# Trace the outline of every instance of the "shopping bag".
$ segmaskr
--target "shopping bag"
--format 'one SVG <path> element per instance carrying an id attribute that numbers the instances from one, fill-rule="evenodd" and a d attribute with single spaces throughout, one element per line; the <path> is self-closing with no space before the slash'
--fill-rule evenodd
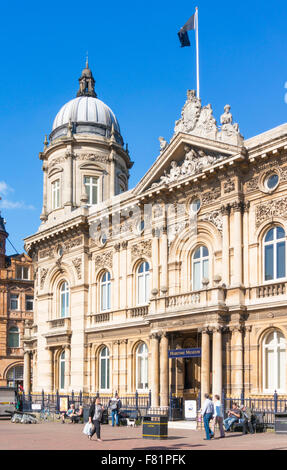
<path id="1" fill-rule="evenodd" d="M 84 434 L 89 436 L 90 434 L 91 436 L 92 427 L 93 427 L 92 423 L 86 423 L 84 427 L 83 432 Z"/>

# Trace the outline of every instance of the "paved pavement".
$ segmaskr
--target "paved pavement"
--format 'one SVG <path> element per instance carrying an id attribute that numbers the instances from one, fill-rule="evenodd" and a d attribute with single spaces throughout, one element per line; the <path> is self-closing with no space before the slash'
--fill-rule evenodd
<path id="1" fill-rule="evenodd" d="M 157 440 L 143 439 L 141 427 L 136 428 L 126 427 L 114 428 L 109 425 L 102 425 L 102 443 L 95 440 L 90 441 L 82 432 L 83 424 L 63 424 L 54 422 L 35 424 L 16 424 L 9 421 L 0 420 L 0 450 L 116 450 L 140 450 L 144 451 L 157 450 L 220 450 L 287 450 L 287 435 L 279 435 L 272 432 L 267 432 L 254 435 L 249 434 L 244 436 L 237 433 L 227 433 L 224 439 L 216 438 L 210 441 L 204 441 L 204 431 L 198 430 L 170 429 L 168 440 Z"/>

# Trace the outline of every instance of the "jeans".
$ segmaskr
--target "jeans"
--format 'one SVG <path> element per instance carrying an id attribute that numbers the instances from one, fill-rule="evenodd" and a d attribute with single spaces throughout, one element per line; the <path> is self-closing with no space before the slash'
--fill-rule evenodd
<path id="1" fill-rule="evenodd" d="M 112 410 L 111 414 L 112 418 L 112 425 L 113 427 L 116 419 L 116 424 L 118 427 L 119 423 L 119 417 L 118 410 Z"/>
<path id="2" fill-rule="evenodd" d="M 100 439 L 100 421 L 98 420 L 94 420 L 92 421 L 94 426 L 91 433 L 91 437 L 96 433 L 98 439 Z"/>
<path id="3" fill-rule="evenodd" d="M 234 417 L 229 417 L 225 419 L 223 423 L 226 431 L 228 431 L 233 423 L 238 422 L 238 418 Z"/>
<path id="4" fill-rule="evenodd" d="M 212 418 L 212 413 L 205 413 L 203 417 L 205 431 L 206 435 L 206 439 L 209 440 L 210 440 L 211 437 L 215 435 L 214 434 L 211 430 L 209 426 L 209 423 Z"/>
<path id="5" fill-rule="evenodd" d="M 213 431 L 215 436 L 215 432 L 216 424 L 218 424 L 220 431 L 220 435 L 221 437 L 225 437 L 225 435 L 223 427 L 223 418 L 219 416 L 216 416 L 214 420 L 214 427 Z"/>

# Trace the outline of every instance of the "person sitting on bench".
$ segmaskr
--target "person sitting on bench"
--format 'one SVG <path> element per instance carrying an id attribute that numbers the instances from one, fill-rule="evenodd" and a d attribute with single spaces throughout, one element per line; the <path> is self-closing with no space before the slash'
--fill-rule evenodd
<path id="1" fill-rule="evenodd" d="M 73 404 L 72 402 L 70 409 L 69 408 L 67 412 L 62 413 L 61 418 L 62 416 L 62 423 L 65 423 L 65 418 L 72 419 L 72 417 L 76 415 L 75 406 L 74 402 Z"/>
<path id="2" fill-rule="evenodd" d="M 83 416 L 83 408 L 82 404 L 79 408 L 79 411 L 76 411 L 75 414 L 72 415 L 71 418 L 72 423 L 79 423 L 79 422 Z"/>
<path id="3" fill-rule="evenodd" d="M 241 423 L 243 427 L 243 434 L 247 434 L 247 427 L 251 434 L 254 434 L 254 430 L 252 422 L 252 412 L 250 408 L 243 405 L 240 408 L 241 413 L 241 417 L 239 421 L 239 423 Z"/>
<path id="4" fill-rule="evenodd" d="M 232 409 L 228 411 L 228 417 L 224 420 L 223 424 L 226 431 L 229 431 L 233 423 L 238 422 L 241 416 L 241 413 L 239 408 L 238 407 L 237 403 L 233 402 L 232 405 Z"/>

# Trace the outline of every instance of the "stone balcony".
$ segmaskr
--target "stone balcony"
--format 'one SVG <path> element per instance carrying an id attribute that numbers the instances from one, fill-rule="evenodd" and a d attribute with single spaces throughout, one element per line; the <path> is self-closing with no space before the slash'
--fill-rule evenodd
<path id="1" fill-rule="evenodd" d="M 52 330 L 58 329 L 65 330 L 69 331 L 71 327 L 71 319 L 68 317 L 64 318 L 59 318 L 53 319 L 47 322 L 49 325 L 49 329 Z"/>
<path id="2" fill-rule="evenodd" d="M 280 282 L 268 283 L 256 286 L 251 287 L 246 289 L 246 302 L 250 304 L 259 303 L 271 302 L 278 301 L 287 301 L 287 282 Z"/>

